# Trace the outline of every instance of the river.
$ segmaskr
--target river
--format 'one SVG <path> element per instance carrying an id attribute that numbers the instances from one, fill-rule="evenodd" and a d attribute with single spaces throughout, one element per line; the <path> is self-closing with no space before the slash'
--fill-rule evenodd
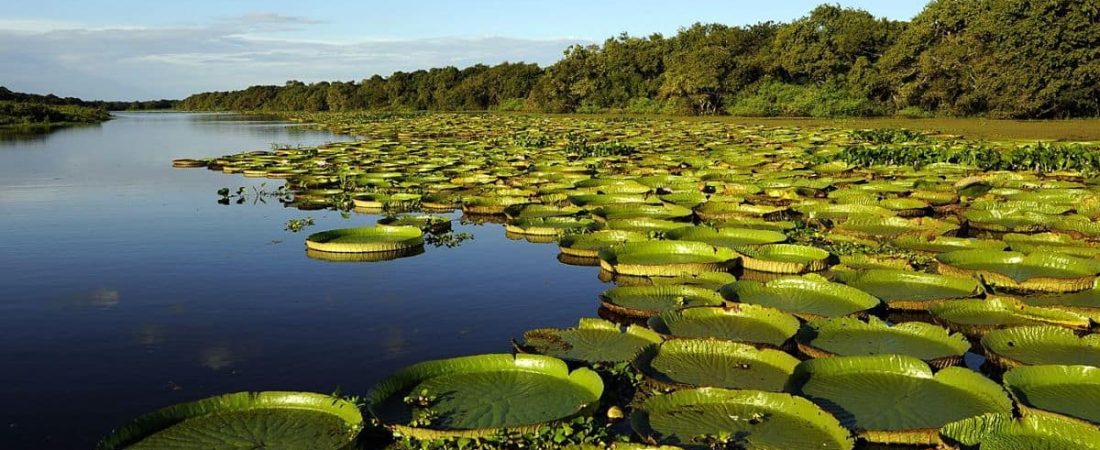
<path id="1" fill-rule="evenodd" d="M 297 390 L 362 394 L 382 377 L 403 366 L 428 359 L 510 350 L 509 339 L 530 328 L 571 325 L 594 313 L 602 286 L 593 268 L 567 266 L 556 262 L 557 246 L 506 240 L 502 226 L 454 223 L 456 230 L 476 237 L 455 248 L 428 248 L 425 254 L 381 263 L 332 263 L 307 258 L 303 243 L 308 232 L 373 224 L 378 217 L 329 211 L 299 211 L 272 200 L 219 205 L 217 191 L 222 187 L 272 190 L 282 182 L 247 178 L 199 169 L 172 169 L 171 160 L 271 149 L 272 145 L 313 145 L 352 138 L 264 118 L 229 114 L 117 113 L 114 119 L 97 126 L 68 128 L 41 135 L 0 138 L 0 372 L 0 449 L 87 449 L 115 426 L 160 407 L 222 393 L 250 390 Z M 299 233 L 284 230 L 287 219 L 312 217 L 317 224 Z"/>

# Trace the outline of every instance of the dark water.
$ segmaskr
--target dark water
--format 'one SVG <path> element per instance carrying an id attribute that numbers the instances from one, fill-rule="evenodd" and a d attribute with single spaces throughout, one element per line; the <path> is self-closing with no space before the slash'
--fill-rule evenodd
<path id="1" fill-rule="evenodd" d="M 264 181 L 199 169 L 171 169 L 170 160 L 269 149 L 272 143 L 310 145 L 349 138 L 286 124 L 235 115 L 132 113 L 95 127 L 62 129 L 45 135 L 0 139 L 0 449 L 87 449 L 113 427 L 155 408 L 221 393 L 248 390 L 296 390 L 363 393 L 377 380 L 400 367 L 427 359 L 509 350 L 509 339 L 533 327 L 574 325 L 578 317 L 595 315 L 600 284 L 594 268 L 565 266 L 556 261 L 557 246 L 506 240 L 501 225 L 454 225 L 476 237 L 457 248 L 432 248 L 414 257 L 379 263 L 333 263 L 307 259 L 302 241 L 310 231 L 373 224 L 377 217 L 356 214 L 346 219 L 331 211 L 298 211 L 275 202 L 220 206 L 215 193 L 220 187 L 257 186 Z M 297 234 L 282 229 L 288 219 L 312 216 L 317 225 Z"/>

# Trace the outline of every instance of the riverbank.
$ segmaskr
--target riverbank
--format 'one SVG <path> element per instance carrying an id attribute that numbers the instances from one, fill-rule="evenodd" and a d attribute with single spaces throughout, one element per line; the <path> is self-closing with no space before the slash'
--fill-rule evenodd
<path id="1" fill-rule="evenodd" d="M 53 105 L 40 103 L 9 101 L 0 101 L 0 127 L 35 128 L 49 129 L 53 127 L 78 124 L 90 124 L 101 123 L 111 118 L 110 113 L 104 109 L 72 105 Z"/>
<path id="2" fill-rule="evenodd" d="M 603 119 L 617 117 L 646 120 L 698 122 L 716 122 L 750 126 L 853 129 L 899 128 L 955 135 L 968 139 L 995 141 L 1048 141 L 1063 142 L 1100 141 L 1100 118 L 1055 120 L 1012 120 L 977 118 L 915 118 L 893 117 L 861 118 L 828 118 L 701 116 L 633 115 L 625 114 L 545 114 L 482 111 L 446 114 L 542 115 L 548 117 L 586 117 Z M 300 122 L 311 122 L 336 132 L 349 133 L 348 126 L 371 116 L 381 117 L 420 114 L 382 111 L 356 111 L 352 112 L 325 112 L 315 113 L 293 112 L 265 112 L 261 113 Z"/>

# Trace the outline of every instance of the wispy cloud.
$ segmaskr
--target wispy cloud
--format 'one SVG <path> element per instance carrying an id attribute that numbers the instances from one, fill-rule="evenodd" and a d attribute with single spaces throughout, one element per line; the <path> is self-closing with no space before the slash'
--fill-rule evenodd
<path id="1" fill-rule="evenodd" d="M 0 21 L 0 84 L 16 90 L 105 99 L 180 97 L 199 91 L 237 89 L 254 84 L 279 84 L 291 78 L 304 81 L 357 80 L 374 74 L 447 65 L 465 66 L 480 63 L 494 64 L 505 61 L 523 61 L 547 64 L 557 60 L 566 46 L 584 41 L 576 38 L 528 39 L 502 37 L 446 37 L 423 39 L 323 42 L 308 40 L 309 29 L 323 23 L 311 18 L 268 13 L 255 13 L 212 21 L 204 26 L 120 27 L 95 28 L 68 23 L 36 23 L 32 21 Z M 291 37 L 280 37 L 281 31 L 295 31 Z"/>

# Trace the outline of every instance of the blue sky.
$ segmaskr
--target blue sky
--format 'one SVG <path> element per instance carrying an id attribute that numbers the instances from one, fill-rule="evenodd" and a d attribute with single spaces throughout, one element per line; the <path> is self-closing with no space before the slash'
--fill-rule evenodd
<path id="1" fill-rule="evenodd" d="M 373 74 L 449 65 L 464 66 L 480 62 L 525 61 L 546 65 L 555 61 L 569 44 L 597 42 L 625 31 L 633 35 L 674 34 L 678 28 L 698 21 L 741 25 L 767 20 L 788 21 L 803 16 L 822 1 L 656 0 L 525 1 L 521 0 L 329 1 L 94 1 L 6 0 L 0 3 L 0 83 L 14 90 L 105 99 L 179 98 L 198 91 L 238 89 L 254 84 L 279 84 L 288 79 L 308 81 L 361 79 Z M 910 19 L 923 8 L 923 1 L 853 0 L 837 3 L 895 19 Z"/>

